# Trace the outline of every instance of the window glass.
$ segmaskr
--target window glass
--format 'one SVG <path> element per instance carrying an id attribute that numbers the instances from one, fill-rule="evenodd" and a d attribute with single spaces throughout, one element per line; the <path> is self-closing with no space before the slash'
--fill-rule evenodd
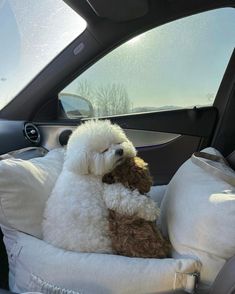
<path id="1" fill-rule="evenodd" d="M 66 4 L 61 0 L 0 0 L 0 110 L 9 102 L 60 52 L 79 35 L 82 33 L 86 26 L 86 22 Z"/>
<path id="2" fill-rule="evenodd" d="M 154 29 L 136 37 L 112 51 L 82 74 L 63 90 L 64 92 L 84 97 L 92 103 L 94 116 L 100 116 L 174 109 L 211 105 L 213 102 L 235 44 L 235 10 L 231 8 L 224 8 L 199 14 L 178 20 Z"/>

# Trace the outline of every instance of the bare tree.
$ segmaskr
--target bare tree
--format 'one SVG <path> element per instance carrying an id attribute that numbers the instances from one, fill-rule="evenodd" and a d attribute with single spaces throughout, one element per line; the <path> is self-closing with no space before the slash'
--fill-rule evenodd
<path id="1" fill-rule="evenodd" d="M 78 95 L 82 97 L 87 99 L 88 100 L 93 104 L 94 104 L 94 93 L 93 88 L 89 82 L 85 79 L 80 81 L 79 81 L 77 85 L 76 91 Z"/>
<path id="2" fill-rule="evenodd" d="M 128 97 L 128 93 L 123 85 L 114 83 L 106 85 L 101 85 L 97 88 L 93 88 L 91 84 L 87 80 L 83 80 L 78 82 L 76 91 L 78 95 L 87 99 L 92 103 L 94 109 L 94 113 L 96 117 L 103 116 L 115 115 L 119 114 L 130 113 L 132 108 L 131 103 Z"/>
<path id="3" fill-rule="evenodd" d="M 131 105 L 130 101 L 128 97 L 128 94 L 124 86 L 120 84 L 116 84 L 114 83 L 105 86 L 101 86 L 97 88 L 95 92 L 96 98 L 96 106 L 97 116 L 101 116 L 116 115 L 121 114 L 130 113 L 131 109 Z"/>

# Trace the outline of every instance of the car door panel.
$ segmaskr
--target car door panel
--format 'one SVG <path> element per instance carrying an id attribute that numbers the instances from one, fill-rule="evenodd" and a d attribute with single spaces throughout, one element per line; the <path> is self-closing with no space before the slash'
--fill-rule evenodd
<path id="1" fill-rule="evenodd" d="M 149 164 L 152 175 L 154 179 L 154 184 L 167 184 L 180 165 L 194 152 L 207 145 L 210 140 L 215 124 L 217 112 L 214 107 L 199 108 L 148 113 L 144 113 L 112 117 L 107 117 L 113 122 L 118 124 L 123 127 L 128 137 L 133 143 L 137 149 L 139 156 L 143 157 Z M 60 141 L 60 137 L 63 132 L 67 132 L 68 138 L 70 133 L 68 131 L 73 131 L 76 127 L 73 121 L 69 126 L 69 120 L 65 123 L 58 124 L 44 123 L 37 123 L 42 138 L 41 145 L 47 149 L 51 149 L 61 147 Z"/>
<path id="2" fill-rule="evenodd" d="M 119 124 L 122 128 L 153 131 L 171 133 L 178 134 L 182 134 L 196 136 L 201 136 L 205 137 L 210 136 L 211 132 L 214 127 L 215 122 L 217 114 L 216 108 L 212 107 L 201 107 L 199 108 L 195 107 L 190 109 L 185 109 L 165 111 L 131 114 L 112 117 L 107 117 L 113 122 Z"/>
<path id="3" fill-rule="evenodd" d="M 213 107 L 208 107 L 196 108 L 191 109 L 187 109 L 138 114 L 113 117 L 110 119 L 124 128 L 130 129 L 147 130 L 155 131 L 157 133 L 161 132 L 162 135 L 166 133 L 175 135 L 175 138 L 166 142 L 150 146 L 146 146 L 145 142 L 137 148 L 141 157 L 149 163 L 151 173 L 154 180 L 154 184 L 167 184 L 182 163 L 190 157 L 192 153 L 209 144 L 216 123 L 217 115 L 217 110 Z"/>
<path id="4" fill-rule="evenodd" d="M 159 145 L 165 144 L 170 142 L 181 136 L 177 134 L 158 132 L 148 131 L 129 129 L 124 129 L 127 136 L 133 143 L 136 148 L 140 148 Z M 50 150 L 54 148 L 61 148 L 60 137 L 63 132 L 72 131 L 76 128 L 76 126 L 60 125 L 54 125 L 40 124 L 37 125 L 40 130 L 42 134 L 42 140 L 41 145 L 47 149 Z"/>
<path id="5" fill-rule="evenodd" d="M 124 129 L 128 137 L 134 144 L 138 152 L 138 155 L 142 157 L 145 161 L 149 163 L 151 173 L 154 179 L 154 184 L 167 184 L 177 169 L 192 153 L 198 149 L 201 139 L 200 137 L 158 132 L 149 132 L 140 130 Z M 49 150 L 61 147 L 59 140 L 61 134 L 65 131 L 71 130 L 72 132 L 75 128 L 75 126 L 60 126 L 43 125 L 39 126 L 42 136 L 42 146 Z M 136 137 L 138 133 L 140 137 Z"/>
<path id="6" fill-rule="evenodd" d="M 137 148 L 139 156 L 149 163 L 149 166 L 152 177 L 153 177 L 154 185 L 163 185 L 168 184 L 172 177 L 183 162 L 187 160 L 193 153 L 199 149 L 201 138 L 192 136 L 181 135 L 174 140 L 167 143 L 149 147 Z"/>
<path id="7" fill-rule="evenodd" d="M 154 184 L 167 184 L 170 180 L 177 169 L 192 153 L 200 149 L 200 146 L 208 144 L 211 135 L 216 121 L 216 109 L 212 107 L 166 111 L 119 116 L 108 118 L 113 122 L 118 124 L 123 127 L 128 137 L 133 143 L 137 149 L 140 156 L 149 163 L 151 173 L 154 180 Z M 34 145 L 26 139 L 24 135 L 24 128 L 25 122 L 21 121 L 0 121 L 0 133 L 2 141 L 0 150 L 1 154 L 14 150 L 32 146 Z M 40 133 L 41 140 L 38 145 L 42 146 L 48 150 L 61 147 L 61 134 L 67 132 L 67 137 L 81 122 L 67 121 L 54 124 L 51 122 L 46 123 L 34 122 Z"/>

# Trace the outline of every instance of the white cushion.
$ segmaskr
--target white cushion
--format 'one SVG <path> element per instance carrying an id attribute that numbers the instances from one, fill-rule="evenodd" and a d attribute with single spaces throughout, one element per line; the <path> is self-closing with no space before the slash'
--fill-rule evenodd
<path id="1" fill-rule="evenodd" d="M 56 248 L 40 240 L 25 234 L 4 229 L 5 241 L 8 245 L 8 253 L 10 261 L 10 285 L 11 291 L 19 293 L 20 292 L 34 291 L 46 293 L 61 293 L 65 294 L 75 292 L 90 294 L 103 294 L 110 293 L 114 294 L 159 293 L 184 288 L 190 283 L 191 276 L 186 274 L 200 271 L 200 263 L 192 259 L 151 259 L 131 258 L 119 256 L 103 254 L 93 254 L 71 252 Z"/>
<path id="2" fill-rule="evenodd" d="M 158 205 L 158 207 L 160 207 L 166 191 L 167 185 L 162 185 L 158 186 L 152 186 L 148 194 Z"/>
<path id="3" fill-rule="evenodd" d="M 161 222 L 165 232 L 168 233 L 175 252 L 173 256 L 190 256 L 198 257 L 202 263 L 201 280 L 209 286 L 214 280 L 216 276 L 226 261 L 228 259 L 235 254 L 235 191 L 233 186 L 218 176 L 212 167 L 211 172 L 194 163 L 190 158 L 182 165 L 172 179 L 168 186 L 162 205 Z M 221 163 L 216 163 L 206 159 L 206 164 L 214 166 L 219 170 L 221 175 L 235 178 L 235 173 L 230 169 Z M 222 156 L 219 152 L 212 148 L 204 149 L 204 152 Z"/>
<path id="4" fill-rule="evenodd" d="M 56 149 L 51 151 L 44 157 L 35 158 L 27 161 L 13 158 L 0 161 L 0 224 L 13 228 L 40 238 L 42 236 L 41 227 L 42 219 L 45 203 L 49 196 L 56 180 L 62 168 L 64 153 L 63 149 Z"/>

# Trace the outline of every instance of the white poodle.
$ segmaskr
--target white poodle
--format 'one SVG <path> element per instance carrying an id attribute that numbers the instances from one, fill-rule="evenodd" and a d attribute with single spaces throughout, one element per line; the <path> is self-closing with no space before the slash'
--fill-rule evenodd
<path id="1" fill-rule="evenodd" d="M 142 218 L 152 221 L 156 219 L 158 212 L 155 202 L 149 198 L 139 194 L 138 190 L 132 191 L 129 190 L 119 183 L 110 185 L 102 183 L 102 176 L 110 171 L 126 157 L 134 157 L 137 151 L 119 126 L 111 124 L 109 120 L 97 121 L 92 120 L 83 124 L 76 129 L 69 139 L 63 169 L 48 200 L 45 211 L 43 225 L 43 232 L 44 240 L 56 246 L 68 250 L 84 252 L 90 252 L 111 253 L 111 243 L 109 237 L 109 227 L 107 218 L 108 214 L 108 209 L 112 209 L 122 214 L 131 215 L 135 214 Z"/>

